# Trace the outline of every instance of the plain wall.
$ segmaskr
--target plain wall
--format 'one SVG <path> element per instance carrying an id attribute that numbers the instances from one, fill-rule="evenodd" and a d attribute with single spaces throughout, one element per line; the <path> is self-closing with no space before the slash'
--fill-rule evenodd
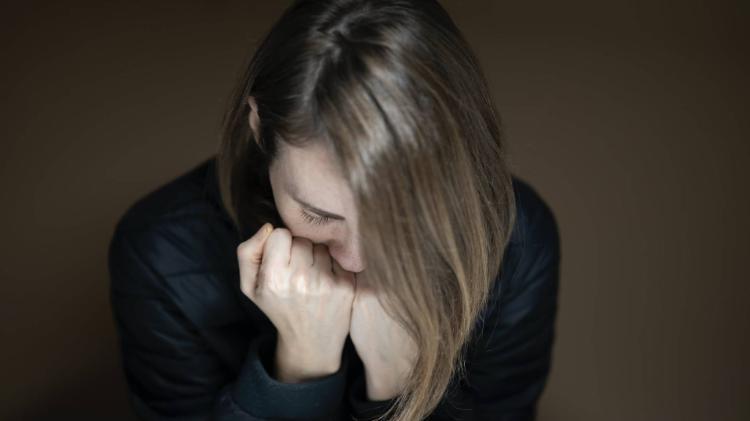
<path id="1" fill-rule="evenodd" d="M 748 258 L 750 161 L 748 103 L 748 3 L 739 1 L 536 2 L 455 0 L 443 2 L 475 49 L 490 83 L 508 138 L 514 172 L 531 183 L 552 207 L 560 225 L 563 259 L 553 369 L 539 405 L 540 420 L 750 420 L 750 328 Z M 239 72 L 259 39 L 289 1 L 67 2 L 37 1 L 1 5 L 0 156 L 0 246 L 2 282 L 0 317 L 2 381 L 0 419 L 126 418 L 128 406 L 108 297 L 107 246 L 116 220 L 132 202 L 216 152 L 221 116 Z"/>

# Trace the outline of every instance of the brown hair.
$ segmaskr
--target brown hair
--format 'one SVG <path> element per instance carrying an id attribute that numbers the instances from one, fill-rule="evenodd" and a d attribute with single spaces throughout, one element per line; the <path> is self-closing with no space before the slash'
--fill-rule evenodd
<path id="1" fill-rule="evenodd" d="M 412 335 L 420 352 L 405 389 L 387 415 L 392 420 L 412 420 L 426 418 L 443 398 L 453 377 L 465 375 L 466 345 L 501 267 L 503 254 L 515 222 L 515 201 L 500 122 L 477 58 L 444 8 L 436 0 L 298 0 L 286 9 L 254 52 L 230 101 L 216 163 L 223 203 L 239 231 L 249 233 L 248 227 L 259 227 L 263 219 L 282 225 L 274 211 L 267 168 L 276 155 L 279 140 L 298 146 L 308 141 L 321 141 L 330 146 L 352 190 L 357 208 L 369 282 L 382 292 L 382 306 Z M 248 96 L 255 97 L 260 124 L 257 137 L 248 125 Z"/>

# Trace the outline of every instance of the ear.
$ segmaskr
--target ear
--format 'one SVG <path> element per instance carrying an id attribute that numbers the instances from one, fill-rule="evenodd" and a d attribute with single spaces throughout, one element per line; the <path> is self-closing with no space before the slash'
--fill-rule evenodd
<path id="1" fill-rule="evenodd" d="M 255 142 L 260 145 L 260 122 L 256 100 L 253 96 L 247 96 L 247 102 L 250 107 L 250 110 L 248 118 L 250 127 L 253 132 Z"/>

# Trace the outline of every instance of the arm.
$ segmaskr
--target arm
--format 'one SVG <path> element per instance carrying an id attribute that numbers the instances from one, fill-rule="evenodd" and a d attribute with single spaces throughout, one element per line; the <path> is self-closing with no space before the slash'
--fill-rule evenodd
<path id="1" fill-rule="evenodd" d="M 311 419 L 339 419 L 338 407 L 344 391 L 348 366 L 348 357 L 344 354 L 341 367 L 336 373 L 323 377 L 299 383 L 284 383 L 277 380 L 271 375 L 276 338 L 276 334 L 266 334 L 253 341 L 247 360 L 235 383 L 224 386 L 214 407 L 215 419 L 221 420 L 290 419 L 306 420 Z M 260 414 L 260 419 L 249 414 Z"/>
<path id="2" fill-rule="evenodd" d="M 533 215 L 528 216 L 534 222 L 524 228 L 523 242 L 514 250 L 509 250 L 500 283 L 500 292 L 492 297 L 484 318 L 480 340 L 476 344 L 468 366 L 468 381 L 473 400 L 473 418 L 477 420 L 522 421 L 535 419 L 536 404 L 545 386 L 550 368 L 554 336 L 561 254 L 559 233 L 554 217 L 548 208 L 543 205 L 536 208 Z"/>
<path id="3" fill-rule="evenodd" d="M 470 345 L 467 354 L 467 380 L 457 383 L 455 378 L 447 393 L 451 399 L 444 399 L 427 419 L 433 421 L 443 420 L 508 421 L 529 421 L 535 419 L 536 404 L 545 386 L 550 368 L 554 334 L 561 255 L 558 229 L 553 215 L 546 206 L 538 206 L 530 217 L 533 222 L 519 227 L 521 242 L 507 249 L 499 282 L 478 322 L 480 332 Z M 354 414 L 371 418 L 381 415 L 395 402 L 395 398 L 384 401 L 368 401 L 364 389 L 363 373 L 356 372 L 354 384 L 348 395 L 348 401 Z"/>
<path id="4" fill-rule="evenodd" d="M 132 232 L 117 228 L 110 244 L 108 260 L 111 281 L 110 297 L 121 349 L 121 360 L 128 384 L 131 402 L 135 411 L 142 419 L 151 420 L 267 420 L 280 418 L 293 419 L 327 419 L 338 410 L 344 388 L 348 359 L 344 357 L 339 371 L 329 376 L 295 384 L 279 382 L 270 375 L 276 335 L 266 334 L 252 338 L 244 364 L 239 373 L 231 373 L 205 343 L 197 330 L 181 312 L 166 288 L 166 282 L 147 258 L 141 255 L 137 243 L 163 240 L 133 236 L 150 235 L 145 231 Z"/>
<path id="5" fill-rule="evenodd" d="M 368 398 L 367 395 L 365 376 L 361 362 L 357 365 L 353 361 L 350 365 L 350 369 L 353 373 L 352 382 L 346 393 L 347 402 L 349 406 L 350 415 L 356 417 L 357 420 L 370 420 L 382 415 L 396 402 L 396 398 L 373 401 Z"/>

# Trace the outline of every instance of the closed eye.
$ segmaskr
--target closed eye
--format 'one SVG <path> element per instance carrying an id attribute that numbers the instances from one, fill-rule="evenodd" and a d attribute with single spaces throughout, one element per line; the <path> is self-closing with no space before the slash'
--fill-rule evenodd
<path id="1" fill-rule="evenodd" d="M 327 217 L 323 216 L 312 215 L 308 213 L 302 208 L 300 208 L 300 214 L 305 220 L 307 222 L 314 225 L 321 225 L 329 223 L 331 219 Z"/>

